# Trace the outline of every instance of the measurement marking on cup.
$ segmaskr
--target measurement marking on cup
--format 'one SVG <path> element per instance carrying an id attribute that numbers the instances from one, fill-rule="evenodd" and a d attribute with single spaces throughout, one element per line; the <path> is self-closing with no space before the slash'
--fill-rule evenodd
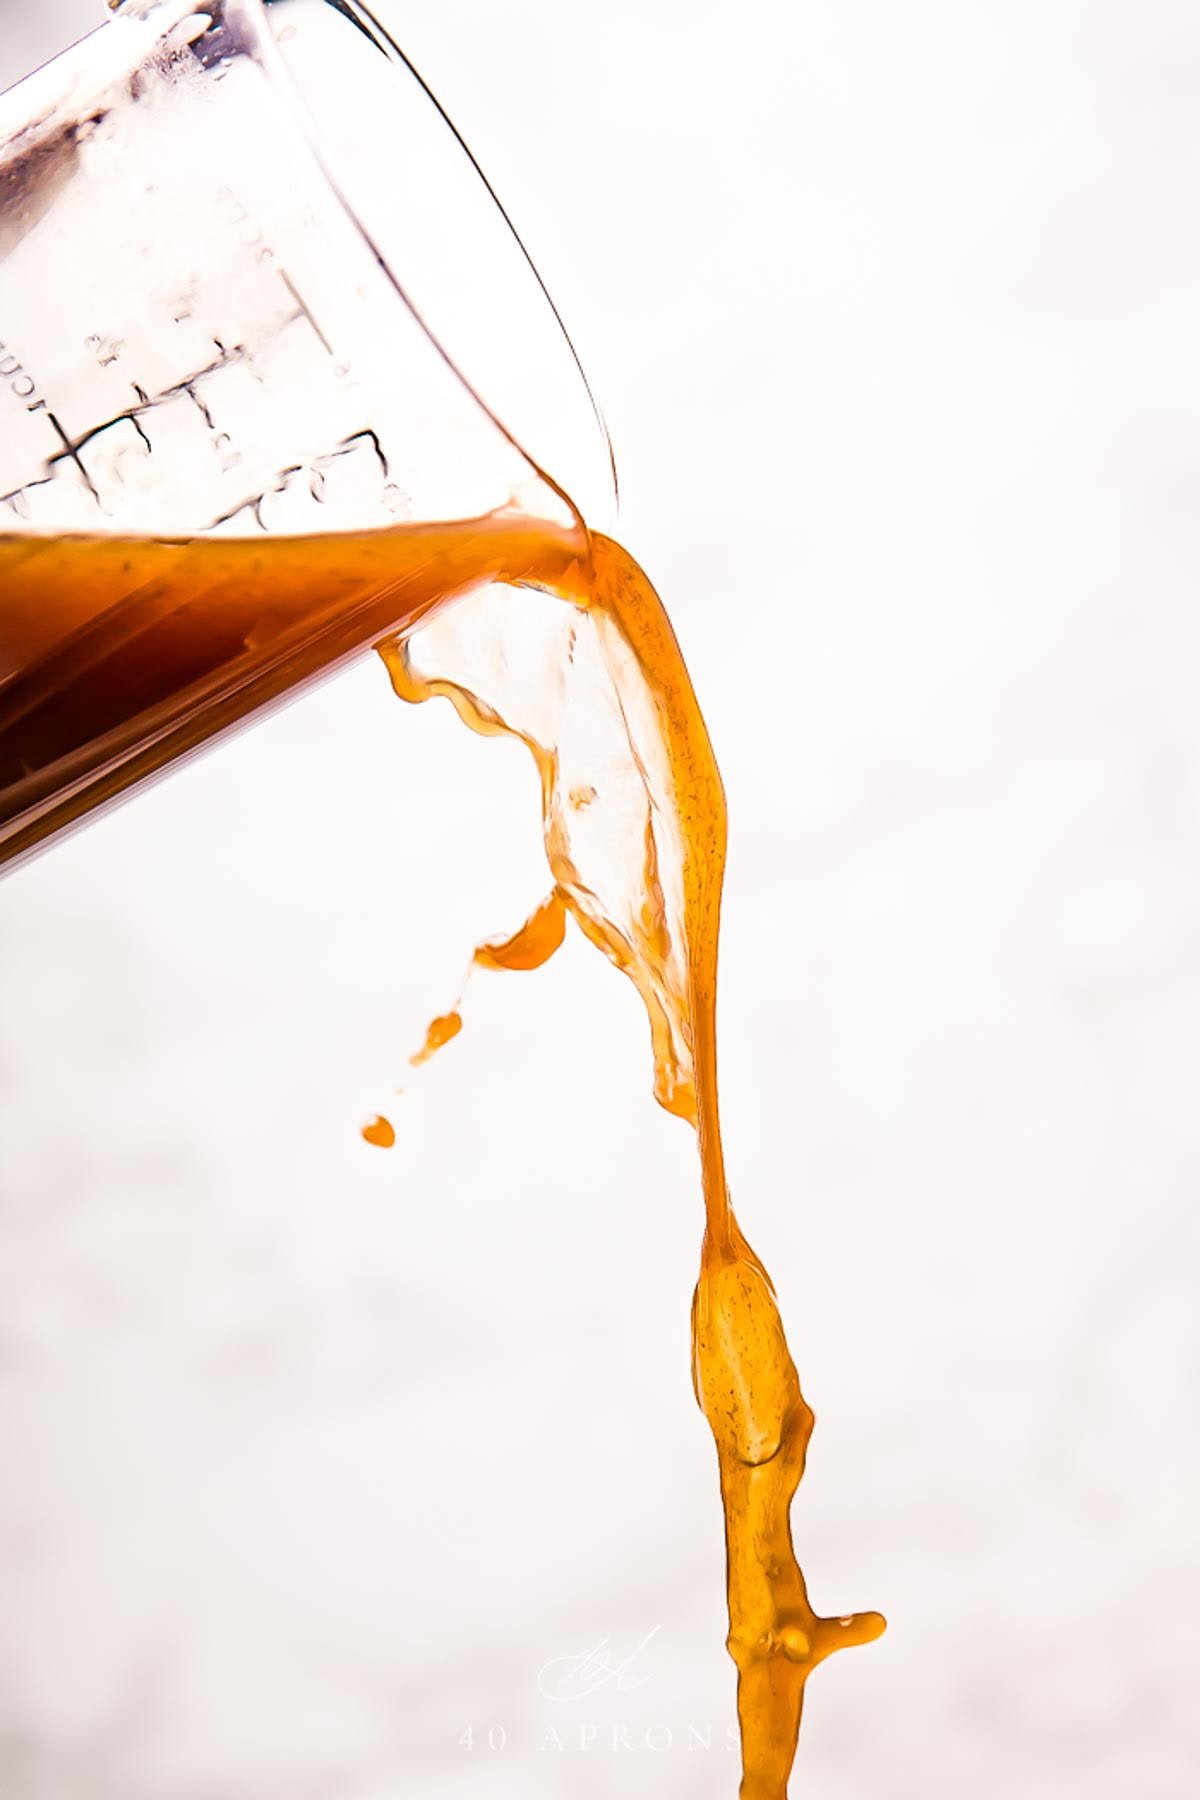
<path id="1" fill-rule="evenodd" d="M 299 311 L 292 317 L 297 318 L 303 317 L 307 319 L 317 337 L 326 351 L 332 358 L 335 354 L 333 348 L 304 299 L 286 272 L 279 269 L 280 278 L 297 305 Z"/>
<path id="2" fill-rule="evenodd" d="M 258 262 L 270 262 L 275 260 L 274 250 L 267 242 L 263 228 L 235 192 L 225 184 L 216 190 L 217 200 L 234 226 L 243 245 L 254 253 Z"/>
<path id="3" fill-rule="evenodd" d="M 94 500 L 99 504 L 100 497 L 84 464 L 79 455 L 79 447 L 72 442 L 63 429 L 55 414 L 48 411 L 47 417 L 63 444 L 64 451 L 49 461 L 56 462 L 66 457 L 74 462 Z"/>
<path id="4" fill-rule="evenodd" d="M 184 383 L 180 391 L 195 405 L 208 429 L 212 432 L 215 428 L 212 413 L 205 400 L 198 394 L 190 383 Z"/>
<path id="5" fill-rule="evenodd" d="M 5 382 L 16 399 L 22 403 L 29 412 L 46 411 L 46 402 L 39 394 L 36 382 L 24 366 L 20 358 L 4 340 L 0 340 L 0 379 Z"/>
<path id="6" fill-rule="evenodd" d="M 28 501 L 25 497 L 31 489 L 49 484 L 51 477 L 44 477 L 31 482 L 0 496 L 0 504 L 6 505 L 19 518 L 27 520 L 30 516 L 30 509 Z"/>
<path id="7" fill-rule="evenodd" d="M 123 423 L 131 424 L 149 454 L 153 454 L 153 444 L 141 420 L 162 403 L 185 396 L 195 405 L 211 430 L 215 430 L 210 410 L 194 389 L 195 383 L 246 357 L 245 347 L 240 345 L 230 350 L 217 342 L 219 355 L 213 362 L 152 397 L 138 383 L 131 383 L 139 403 L 104 420 L 72 440 L 56 416 L 41 399 L 27 410 L 42 410 L 61 442 L 63 448 L 46 459 L 44 467 L 53 473 L 56 464 L 69 460 L 75 464 L 93 498 L 101 505 L 100 496 L 80 456 L 80 452 L 97 437 Z M 16 509 L 17 496 L 41 482 L 28 482 L 10 494 L 0 495 L 0 504 L 6 503 Z M 228 445 L 228 434 L 222 433 L 218 436 Z"/>
<path id="8" fill-rule="evenodd" d="M 236 345 L 231 350 L 214 337 L 213 341 L 219 352 L 218 357 L 204 367 L 164 390 L 155 397 L 155 402 L 186 393 L 195 401 L 196 397 L 190 390 L 203 379 L 224 369 L 231 364 L 247 359 L 247 351 L 245 345 Z"/>
<path id="9" fill-rule="evenodd" d="M 364 428 L 341 439 L 342 445 L 349 449 L 360 441 L 369 441 L 381 466 L 382 473 L 386 481 L 390 472 L 388 460 L 380 442 L 378 435 L 373 429 Z M 345 454 L 344 450 L 338 454 Z"/>

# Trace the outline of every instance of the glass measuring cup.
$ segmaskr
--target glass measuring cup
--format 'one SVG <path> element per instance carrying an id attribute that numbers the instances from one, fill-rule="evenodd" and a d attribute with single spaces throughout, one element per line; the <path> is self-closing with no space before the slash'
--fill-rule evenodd
<path id="1" fill-rule="evenodd" d="M 12 861 L 150 774 L 400 626 L 418 597 L 380 559 L 391 545 L 411 572 L 472 521 L 538 520 L 541 541 L 577 555 L 584 541 L 581 514 L 542 458 L 601 522 L 614 494 L 610 451 L 569 340 L 503 211 L 425 86 L 365 5 L 341 0 L 125 0 L 101 29 L 0 98 L 0 864 Z"/>

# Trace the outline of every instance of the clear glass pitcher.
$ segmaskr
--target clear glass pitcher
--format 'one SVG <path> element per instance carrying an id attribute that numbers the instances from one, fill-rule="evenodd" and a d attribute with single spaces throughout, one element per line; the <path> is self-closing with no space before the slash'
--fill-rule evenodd
<path id="1" fill-rule="evenodd" d="M 575 354 L 537 274 L 473 159 L 411 65 L 365 6 L 343 0 L 126 0 L 95 33 L 0 98 L 0 864 L 11 862 L 174 760 L 402 626 L 426 592 L 413 573 L 446 547 L 438 525 L 454 526 L 463 586 L 472 521 L 505 539 L 471 579 L 536 577 L 539 557 L 579 553 L 585 538 L 578 503 L 603 524 L 615 493 L 610 451 Z M 512 520 L 539 522 L 515 549 Z"/>

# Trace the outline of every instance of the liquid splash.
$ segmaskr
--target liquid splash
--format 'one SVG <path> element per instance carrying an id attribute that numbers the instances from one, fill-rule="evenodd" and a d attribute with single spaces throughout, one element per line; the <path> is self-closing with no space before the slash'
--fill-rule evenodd
<path id="1" fill-rule="evenodd" d="M 553 589 L 568 606 L 547 614 L 545 596 L 497 588 L 449 608 L 423 629 L 380 647 L 397 695 L 412 703 L 445 697 L 474 731 L 524 741 L 540 774 L 544 844 L 555 888 L 514 935 L 479 945 L 472 963 L 501 970 L 540 968 L 562 944 L 567 915 L 639 989 L 650 1022 L 656 1098 L 698 1132 L 705 1209 L 700 1271 L 692 1308 L 693 1388 L 716 1442 L 726 1532 L 729 1651 L 736 1665 L 743 1766 L 741 1800 L 784 1800 L 796 1748 L 807 1677 L 834 1650 L 878 1638 L 886 1623 L 875 1611 L 821 1618 L 812 1610 L 791 1537 L 790 1507 L 802 1477 L 813 1421 L 789 1352 L 770 1276 L 742 1233 L 729 1200 L 719 1117 L 715 1026 L 720 908 L 726 849 L 725 796 L 708 732 L 667 613 L 641 569 L 617 543 L 593 534 L 590 561 Z M 462 1025 L 458 1010 L 429 1027 L 440 1036 L 448 1017 Z"/>

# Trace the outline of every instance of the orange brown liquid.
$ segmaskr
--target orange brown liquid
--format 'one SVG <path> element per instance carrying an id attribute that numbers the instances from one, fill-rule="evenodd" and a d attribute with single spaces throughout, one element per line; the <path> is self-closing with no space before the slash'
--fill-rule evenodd
<path id="1" fill-rule="evenodd" d="M 456 1009 L 434 1018 L 429 1024 L 423 1045 L 410 1059 L 412 1066 L 419 1066 L 426 1062 L 457 1035 L 462 1030 L 462 1017 Z"/>
<path id="2" fill-rule="evenodd" d="M 737 1666 L 743 1800 L 785 1800 L 808 1673 L 836 1648 L 878 1637 L 885 1624 L 876 1612 L 822 1619 L 812 1611 L 791 1539 L 790 1506 L 801 1478 L 814 1417 L 803 1399 L 768 1273 L 740 1231 L 727 1191 L 718 1106 L 715 1022 L 719 923 L 726 840 L 725 798 L 707 730 L 665 608 L 637 563 L 613 540 L 503 514 L 457 524 L 308 539 L 151 540 L 0 538 L 0 862 L 16 856 L 371 641 L 379 645 L 398 695 L 413 702 L 443 694 L 476 731 L 521 737 L 538 765 L 552 891 L 514 934 L 479 945 L 473 967 L 534 970 L 558 950 L 568 917 L 637 985 L 650 1018 L 657 1098 L 697 1129 L 706 1219 L 692 1315 L 693 1386 L 716 1443 L 725 1520 L 730 1652 Z M 495 664 L 487 681 L 429 668 L 424 627 L 453 600 L 486 587 L 483 607 L 525 603 L 513 589 L 536 589 L 562 603 L 560 652 L 522 692 Z M 607 692 L 606 738 L 586 741 L 576 732 L 572 682 L 585 666 Z M 433 1021 L 414 1062 L 423 1062 L 463 1027 L 458 1006 Z M 378 1116 L 362 1129 L 367 1142 L 385 1149 L 395 1141 L 391 1123 Z"/>
<path id="3" fill-rule="evenodd" d="M 37 845 L 248 717 L 297 690 L 392 631 L 409 629 L 430 610 L 483 581 L 563 581 L 587 550 L 583 535 L 502 513 L 455 524 L 297 538 L 158 539 L 0 535 L 0 867 L 29 853 Z"/>
<path id="4" fill-rule="evenodd" d="M 380 1148 L 391 1148 L 395 1142 L 395 1132 L 390 1120 L 380 1115 L 376 1115 L 361 1127 L 361 1136 L 367 1143 Z"/>

